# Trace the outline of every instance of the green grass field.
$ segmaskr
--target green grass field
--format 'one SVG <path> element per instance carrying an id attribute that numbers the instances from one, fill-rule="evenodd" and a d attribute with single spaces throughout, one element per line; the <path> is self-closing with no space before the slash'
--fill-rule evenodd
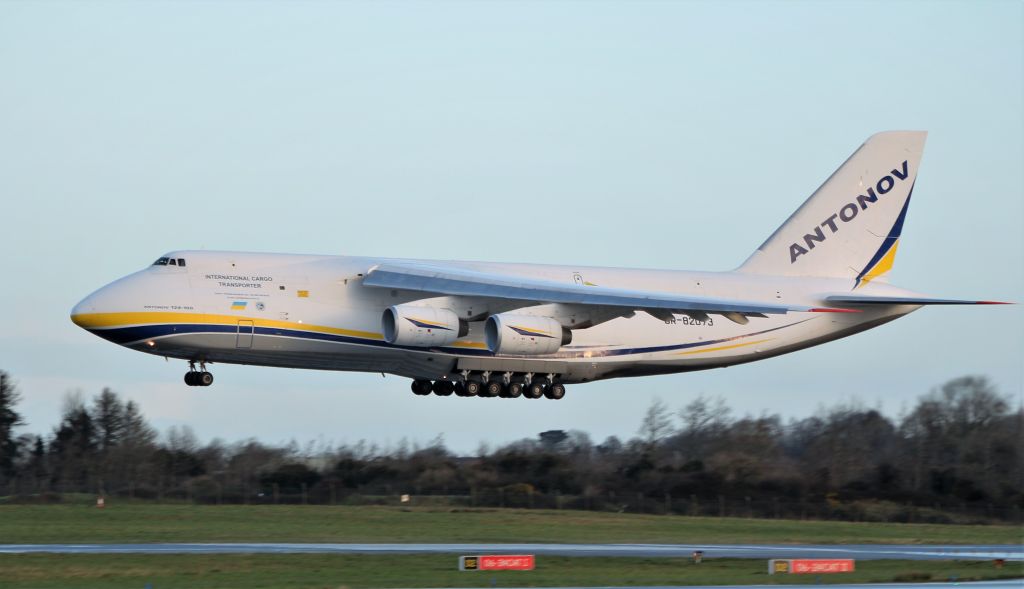
<path id="1" fill-rule="evenodd" d="M 1016 544 L 1022 541 L 1021 526 L 958 526 L 684 517 L 569 511 L 328 506 L 201 506 L 111 502 L 104 510 L 82 504 L 40 505 L 0 505 L 0 543 L 279 542 L 456 542 L 479 543 L 540 542 L 654 543 L 887 543 Z M 316 554 L 207 555 L 94 555 L 0 554 L 0 588 L 137 588 L 151 588 L 390 587 L 490 587 L 581 585 L 586 586 L 675 584 L 805 584 L 819 581 L 815 576 L 766 574 L 766 560 L 714 559 L 699 565 L 677 558 L 538 557 L 538 569 L 532 572 L 458 573 L 456 555 L 338 555 Z M 1012 563 L 997 571 L 990 562 L 860 561 L 854 574 L 822 576 L 820 582 L 877 582 L 1015 577 L 1024 576 L 1024 563 Z"/>
<path id="2" fill-rule="evenodd" d="M 863 523 L 642 515 L 573 511 L 497 509 L 446 509 L 357 506 L 200 506 L 110 502 L 105 509 L 82 505 L 0 505 L 0 543 L 239 542 L 540 542 L 665 543 L 802 543 L 1019 544 L 1022 540 L 1022 527 Z"/>
<path id="3" fill-rule="evenodd" d="M 300 554 L 290 555 L 0 555 L 0 588 L 37 589 L 78 588 L 141 589 L 151 583 L 152 589 L 268 588 L 489 587 L 513 587 L 575 585 L 581 586 L 695 584 L 720 585 L 747 584 L 800 584 L 945 580 L 953 578 L 960 580 L 1021 577 L 1024 573 L 1024 565 L 1015 562 L 998 571 L 988 562 L 859 561 L 856 573 L 827 575 L 768 575 L 766 561 L 733 559 L 707 560 L 698 566 L 685 559 L 539 557 L 535 571 L 490 573 L 486 572 L 458 572 L 456 555 L 389 556 L 325 555 Z"/>

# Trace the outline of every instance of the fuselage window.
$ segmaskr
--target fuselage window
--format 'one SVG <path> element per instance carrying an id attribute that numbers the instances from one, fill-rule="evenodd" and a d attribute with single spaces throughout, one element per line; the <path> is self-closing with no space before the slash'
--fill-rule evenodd
<path id="1" fill-rule="evenodd" d="M 165 266 L 169 263 L 169 258 L 163 257 L 155 261 L 153 265 L 158 265 Z"/>
<path id="2" fill-rule="evenodd" d="M 180 267 L 184 267 L 186 264 L 186 263 L 185 259 L 181 258 L 178 258 L 177 260 L 179 268 Z"/>

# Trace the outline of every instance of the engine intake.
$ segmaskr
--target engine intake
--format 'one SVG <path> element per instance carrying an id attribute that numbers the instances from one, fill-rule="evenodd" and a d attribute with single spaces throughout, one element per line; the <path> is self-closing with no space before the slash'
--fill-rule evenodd
<path id="1" fill-rule="evenodd" d="M 485 339 L 487 347 L 492 353 L 501 354 L 538 355 L 554 353 L 562 346 L 572 342 L 572 332 L 554 318 L 523 315 L 496 314 L 489 317 L 485 323 Z"/>
<path id="2" fill-rule="evenodd" d="M 385 310 L 382 319 L 382 326 L 385 341 L 391 344 L 424 347 L 447 345 L 468 333 L 468 323 L 459 319 L 456 313 L 449 309 L 407 305 L 396 305 Z"/>

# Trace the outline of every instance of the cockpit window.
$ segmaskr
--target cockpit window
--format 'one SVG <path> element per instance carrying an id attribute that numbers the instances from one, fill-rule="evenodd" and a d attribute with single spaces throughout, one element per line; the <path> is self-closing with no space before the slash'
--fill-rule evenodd
<path id="1" fill-rule="evenodd" d="M 186 259 L 182 258 L 160 257 L 151 265 L 156 266 L 168 266 L 186 267 Z"/>

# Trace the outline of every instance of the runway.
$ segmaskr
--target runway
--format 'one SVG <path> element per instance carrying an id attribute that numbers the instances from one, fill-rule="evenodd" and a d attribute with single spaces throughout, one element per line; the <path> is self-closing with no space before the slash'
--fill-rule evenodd
<path id="1" fill-rule="evenodd" d="M 845 584 L 833 585 L 842 589 L 993 589 L 1001 589 L 1020 588 L 1022 585 L 1020 580 L 999 580 L 997 581 L 982 581 L 962 583 L 953 582 L 909 583 Z M 781 585 L 745 585 L 741 586 L 643 586 L 642 589 L 754 589 L 760 588 L 771 589 L 778 589 Z M 537 589 L 637 589 L 637 587 L 578 587 L 536 588 Z"/>
<path id="2" fill-rule="evenodd" d="M 549 544 L 529 543 L 507 544 L 295 543 L 141 543 L 137 544 L 0 544 L 0 553 L 125 554 L 152 554 L 165 553 L 178 554 L 325 553 L 348 554 L 485 554 L 490 553 L 580 556 L 688 557 L 696 550 L 703 551 L 705 558 L 851 558 L 859 560 L 901 559 L 910 560 L 1024 560 L 1024 545 L 755 545 L 689 544 Z"/>

